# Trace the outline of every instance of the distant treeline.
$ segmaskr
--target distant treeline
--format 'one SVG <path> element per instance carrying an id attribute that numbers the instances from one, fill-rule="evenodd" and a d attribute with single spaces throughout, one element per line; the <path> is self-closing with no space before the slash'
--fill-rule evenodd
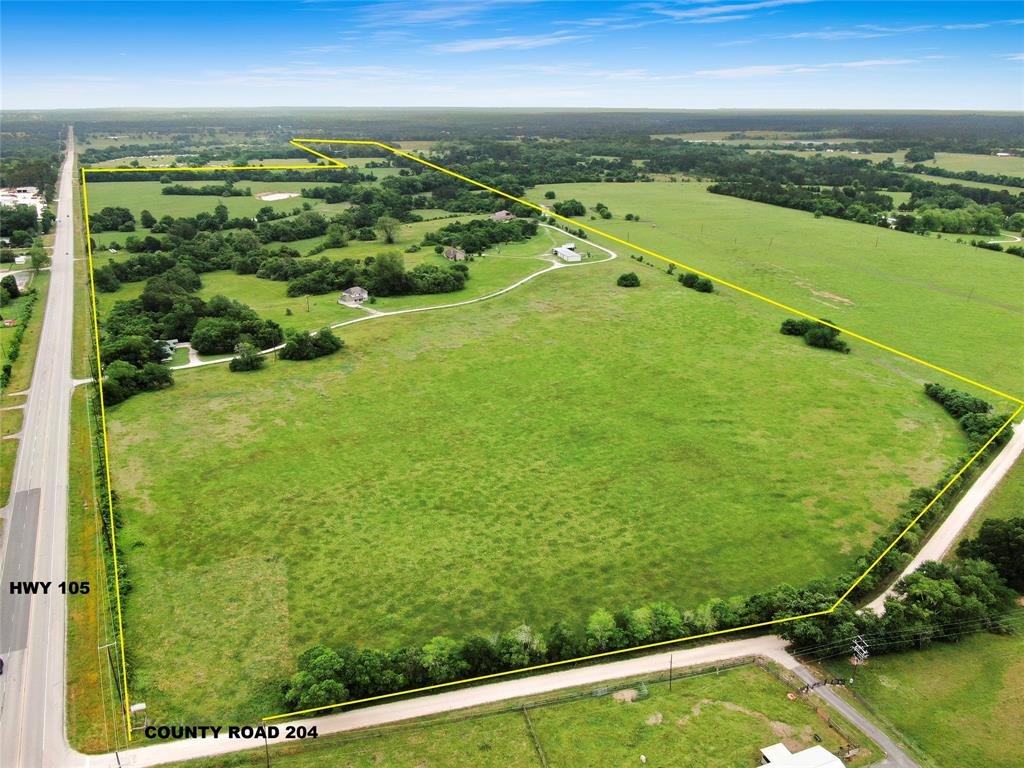
<path id="1" fill-rule="evenodd" d="M 880 111 L 609 110 L 421 109 L 383 108 L 249 108 L 127 112 L 123 110 L 25 111 L 4 113 L 5 132 L 55 130 L 72 121 L 81 137 L 88 133 L 123 135 L 142 132 L 162 132 L 195 144 L 224 144 L 223 132 L 242 133 L 250 144 L 259 138 L 280 145 L 297 135 L 309 136 L 370 138 L 386 142 L 419 139 L 488 137 L 502 140 L 528 135 L 546 138 L 632 137 L 671 133 L 765 131 L 802 133 L 801 137 L 825 139 L 847 137 L 903 144 L 911 142 L 943 147 L 941 151 L 981 151 L 992 148 L 1024 146 L 1024 132 L 1018 115 L 1011 113 L 939 113 Z"/>

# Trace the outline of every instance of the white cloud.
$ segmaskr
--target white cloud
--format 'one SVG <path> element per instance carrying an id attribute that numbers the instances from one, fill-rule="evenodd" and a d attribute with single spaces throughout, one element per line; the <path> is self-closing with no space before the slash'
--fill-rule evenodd
<path id="1" fill-rule="evenodd" d="M 697 7 L 683 9 L 667 8 L 656 8 L 654 12 L 682 21 L 690 21 L 712 17 L 727 17 L 746 18 L 746 16 L 737 16 L 746 12 L 799 4 L 806 4 L 815 0 L 759 0 L 755 2 L 738 3 L 722 5 L 704 5 Z"/>
<path id="2" fill-rule="evenodd" d="M 720 23 L 741 20 L 751 18 L 751 14 L 736 14 L 732 15 L 717 16 L 695 19 L 692 20 L 688 23 L 699 24 L 707 24 Z"/>
<path id="3" fill-rule="evenodd" d="M 363 26 L 393 26 L 422 24 L 455 27 L 471 24 L 500 7 L 529 4 L 540 0 L 390 0 L 386 2 L 372 3 L 362 9 Z"/>
<path id="4" fill-rule="evenodd" d="M 551 33 L 547 34 L 526 36 L 510 36 L 487 38 L 474 38 L 437 44 L 432 46 L 432 50 L 447 53 L 466 53 L 497 50 L 526 50 L 560 44 L 561 43 L 586 39 L 584 36 L 561 33 Z"/>
<path id="5" fill-rule="evenodd" d="M 725 79 L 765 77 L 814 73 L 839 69 L 864 69 L 895 66 L 901 66 L 917 63 L 912 59 L 869 59 L 856 61 L 815 64 L 784 64 L 750 65 L 739 67 L 699 70 L 694 74 L 698 76 Z"/>

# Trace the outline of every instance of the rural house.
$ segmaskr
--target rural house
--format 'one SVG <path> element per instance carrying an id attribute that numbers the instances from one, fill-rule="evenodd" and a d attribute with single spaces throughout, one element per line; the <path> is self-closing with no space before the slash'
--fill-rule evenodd
<path id="1" fill-rule="evenodd" d="M 339 304 L 361 304 L 367 299 L 369 295 L 367 290 L 358 286 L 353 286 L 344 291 L 338 301 Z"/>
<path id="2" fill-rule="evenodd" d="M 445 249 L 443 254 L 445 258 L 451 261 L 466 261 L 466 254 L 464 250 L 449 246 Z"/>
<path id="3" fill-rule="evenodd" d="M 501 210 L 491 215 L 491 219 L 496 222 L 503 222 L 510 221 L 516 218 L 514 214 L 507 210 Z"/>

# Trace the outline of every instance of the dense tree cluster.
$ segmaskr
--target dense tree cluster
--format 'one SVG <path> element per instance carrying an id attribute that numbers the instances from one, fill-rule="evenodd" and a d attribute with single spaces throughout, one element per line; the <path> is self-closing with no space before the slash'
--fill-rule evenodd
<path id="1" fill-rule="evenodd" d="M 90 229 L 95 232 L 112 231 L 131 232 L 135 230 L 135 221 L 134 216 L 128 208 L 107 206 L 96 212 L 91 213 L 89 219 Z"/>
<path id="2" fill-rule="evenodd" d="M 926 383 L 924 389 L 926 394 L 941 405 L 954 418 L 958 421 L 968 436 L 972 449 L 976 450 L 986 443 L 1008 418 L 992 413 L 992 407 L 988 402 L 967 393 L 935 383 Z M 997 447 L 1005 444 L 1012 436 L 1012 429 L 1007 428 L 994 439 L 993 444 Z"/>
<path id="3" fill-rule="evenodd" d="M 296 216 L 260 223 L 256 229 L 257 239 L 262 243 L 267 243 L 275 241 L 288 242 L 321 236 L 326 233 L 329 225 L 328 219 L 318 212 L 312 211 L 305 211 Z"/>
<path id="4" fill-rule="evenodd" d="M 343 348 L 344 342 L 336 336 L 330 328 L 325 327 L 312 334 L 308 334 L 304 332 L 294 332 L 289 334 L 279 354 L 282 359 L 291 360 L 307 360 L 329 355 Z"/>
<path id="5" fill-rule="evenodd" d="M 893 208 L 892 197 L 858 187 L 835 187 L 827 189 L 802 187 L 791 184 L 783 184 L 757 180 L 739 181 L 722 181 L 708 187 L 709 192 L 737 197 L 769 204 L 809 211 L 816 214 L 852 220 L 861 223 L 874 224 L 885 223 L 888 214 Z"/>
<path id="6" fill-rule="evenodd" d="M 407 271 L 401 254 L 396 251 L 388 251 L 361 261 L 352 259 L 333 260 L 328 258 L 299 260 L 278 255 L 261 260 L 249 259 L 236 264 L 236 270 L 256 268 L 256 276 L 266 279 L 288 281 L 287 294 L 291 296 L 316 295 L 344 290 L 354 286 L 365 287 L 372 295 L 381 296 L 442 293 L 461 290 L 469 278 L 468 266 L 461 264 L 444 265 L 420 264 Z"/>
<path id="7" fill-rule="evenodd" d="M 284 337 L 280 327 L 272 321 L 261 319 L 250 307 L 222 296 L 214 296 L 207 303 L 193 294 L 202 286 L 200 276 L 185 264 L 173 264 L 148 279 L 138 299 L 116 302 L 104 320 L 100 355 L 104 364 L 103 379 L 105 402 L 114 404 L 140 391 L 160 388 L 172 384 L 171 371 L 162 362 L 167 354 L 166 346 L 159 339 L 191 340 L 193 348 L 203 354 L 230 353 L 243 343 L 265 348 L 279 344 Z"/>
<path id="8" fill-rule="evenodd" d="M 165 195 L 218 196 L 222 197 L 245 196 L 251 196 L 251 188 L 245 188 L 235 187 L 230 181 L 220 185 L 191 186 L 184 184 L 171 184 L 162 187 L 161 193 Z"/>
<path id="9" fill-rule="evenodd" d="M 44 234 L 49 231 L 54 217 L 50 209 L 44 209 L 42 216 L 38 216 L 35 206 L 25 205 L 0 206 L 0 236 L 8 238 L 10 245 L 14 247 L 26 247 L 31 245 L 36 234 Z"/>
<path id="10" fill-rule="evenodd" d="M 839 339 L 840 331 L 828 325 L 804 318 L 798 319 L 785 319 L 781 325 L 780 332 L 785 335 L 803 336 L 806 345 L 836 351 L 843 353 L 849 353 L 850 349 L 845 340 Z M 825 323 L 832 322 L 825 319 Z"/>
<path id="11" fill-rule="evenodd" d="M 538 230 L 537 221 L 528 219 L 517 219 L 505 222 L 496 222 L 489 219 L 475 219 L 463 222 L 453 222 L 425 235 L 422 244 L 426 246 L 434 245 L 453 246 L 460 248 L 468 254 L 480 254 L 488 248 L 498 243 L 523 241 L 535 236 Z"/>
<path id="12" fill-rule="evenodd" d="M 977 535 L 960 543 L 957 550 L 958 557 L 984 560 L 992 564 L 1001 577 L 1006 581 L 1007 585 L 1018 592 L 1024 592 L 1024 517 L 1014 517 L 1007 519 L 988 519 L 983 522 Z"/>
<path id="13" fill-rule="evenodd" d="M 564 217 L 583 216 L 586 214 L 586 209 L 582 202 L 575 199 L 569 199 L 555 202 L 552 206 L 552 210 L 557 214 Z"/>

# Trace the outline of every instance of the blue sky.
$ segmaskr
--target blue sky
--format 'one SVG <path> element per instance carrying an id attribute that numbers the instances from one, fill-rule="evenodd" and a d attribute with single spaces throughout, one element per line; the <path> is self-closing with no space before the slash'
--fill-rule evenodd
<path id="1" fill-rule="evenodd" d="M 293 106 L 396 106 L 740 108 L 1023 109 L 1024 105 L 1024 8 L 1017 2 L 818 2 L 814 0 L 702 0 L 613 3 L 512 0 L 387 0 L 372 3 L 325 0 L 242 2 L 3 2 L 0 15 L 2 108 Z"/>

